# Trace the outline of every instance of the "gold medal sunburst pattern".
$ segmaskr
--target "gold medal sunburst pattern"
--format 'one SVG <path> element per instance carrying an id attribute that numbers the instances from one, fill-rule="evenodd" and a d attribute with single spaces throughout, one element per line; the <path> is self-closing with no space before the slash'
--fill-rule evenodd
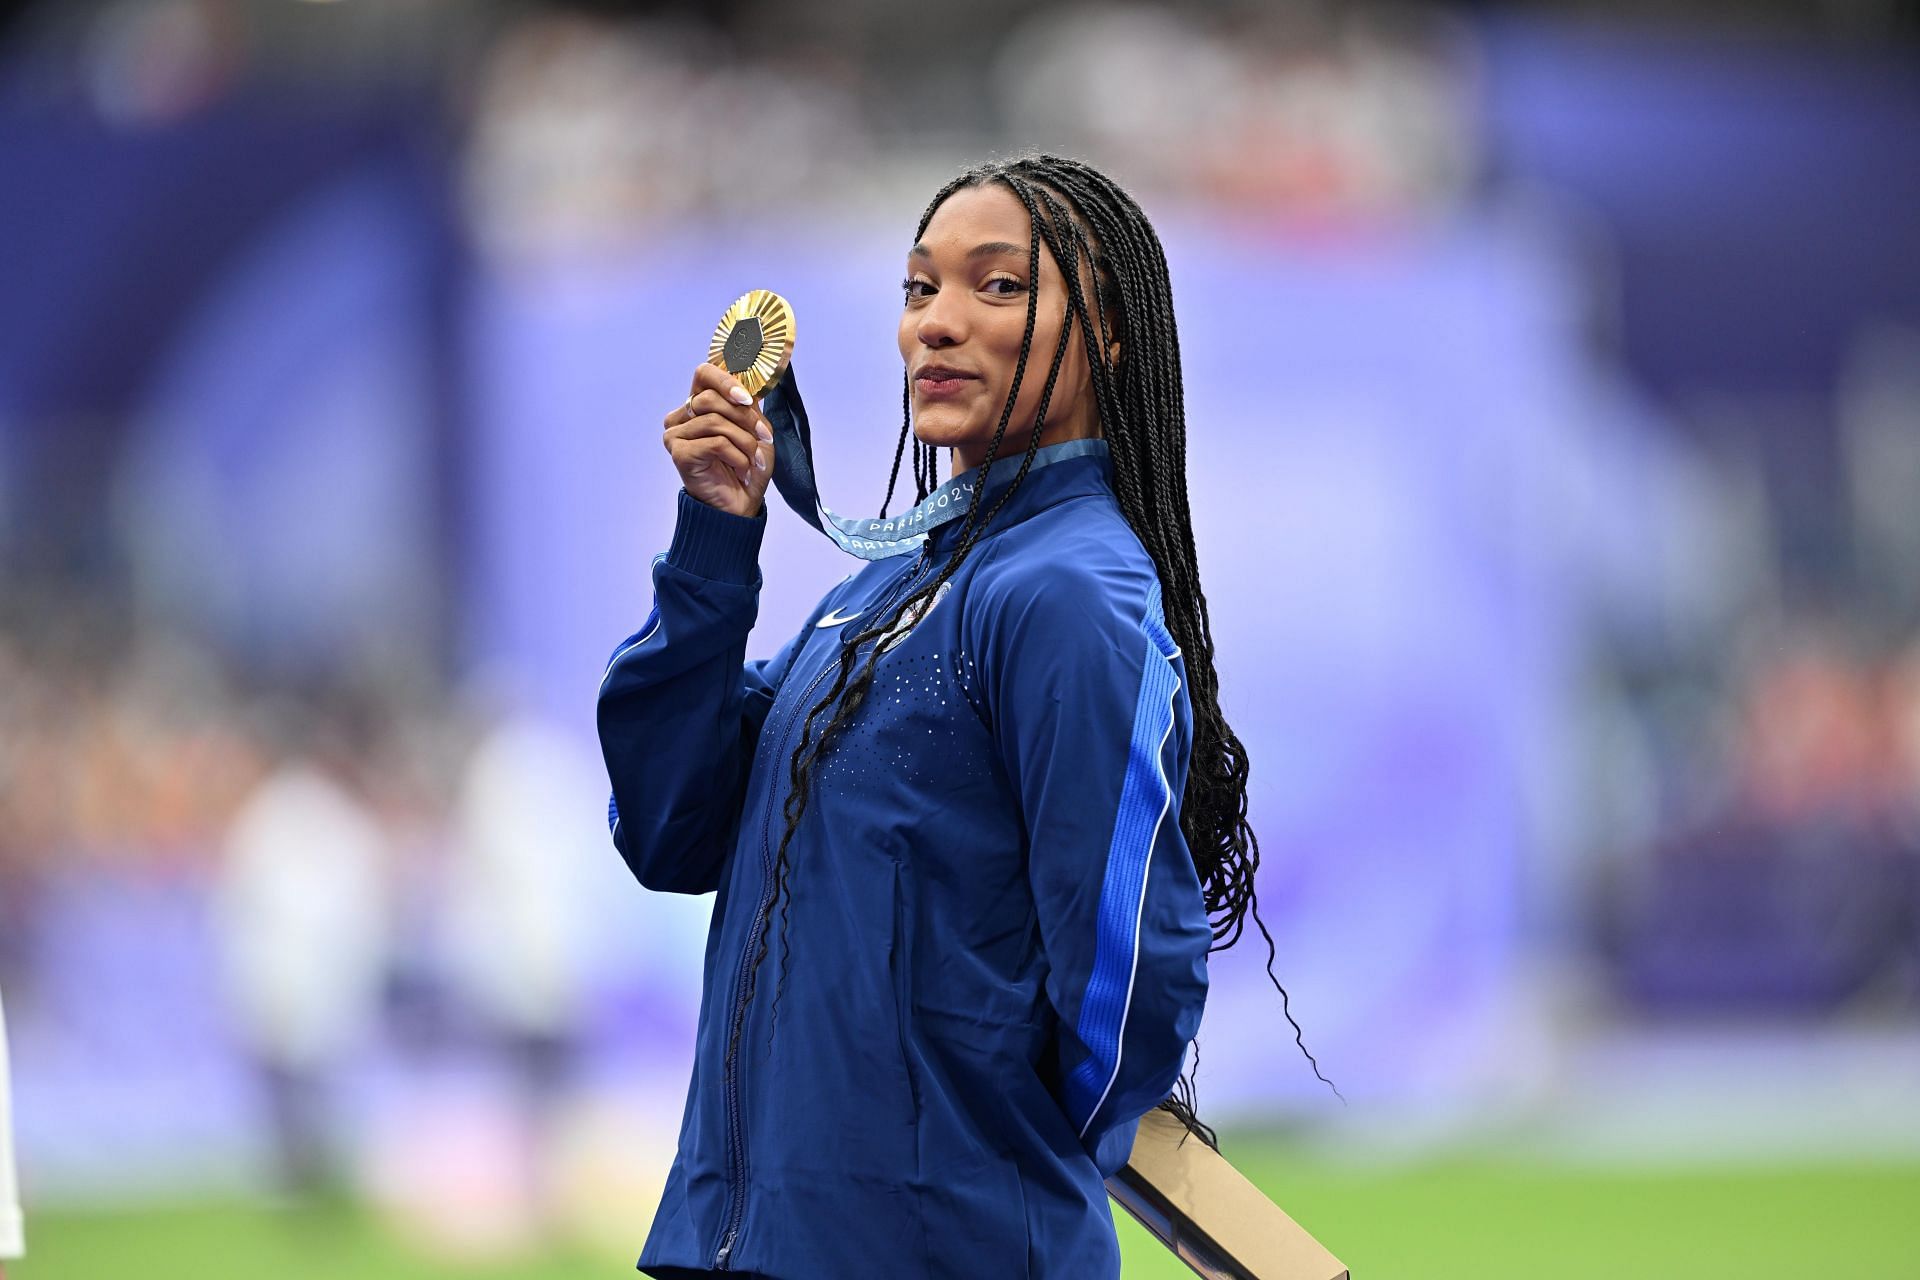
<path id="1" fill-rule="evenodd" d="M 754 288 L 729 305 L 714 332 L 709 349 L 708 360 L 732 373 L 755 398 L 776 382 L 787 367 L 794 346 L 795 326 L 792 309 L 784 298 L 769 290 Z"/>

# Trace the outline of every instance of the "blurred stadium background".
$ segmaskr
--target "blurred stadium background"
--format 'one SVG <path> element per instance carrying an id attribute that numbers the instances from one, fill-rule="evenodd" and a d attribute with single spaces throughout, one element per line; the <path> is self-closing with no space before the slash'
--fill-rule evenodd
<path id="1" fill-rule="evenodd" d="M 937 183 L 968 161 L 1033 145 L 1085 156 L 1133 187 L 1168 242 L 1184 335 L 1197 521 L 1229 712 L 1249 746 L 1276 972 L 1341 1105 L 1296 1053 L 1257 938 L 1215 958 L 1198 1092 L 1229 1153 L 1366 1280 L 1376 1277 L 1920 1277 L 1920 43 L 1920 6 L 1883 0 L 1510 5 L 729 3 L 644 6 L 422 0 L 53 0 L 8 8 L 0 32 L 0 944 L 30 1249 L 17 1278 L 625 1275 L 666 1175 L 684 1092 L 708 902 L 644 894 L 608 847 L 591 705 L 605 654 L 647 611 L 647 562 L 667 542 L 675 482 L 655 436 L 724 304 L 755 285 L 793 299 L 828 496 L 842 510 L 877 504 L 897 424 L 896 279 L 914 221 Z M 849 564 L 777 509 L 754 652 L 769 652 Z M 1129 1277 L 1183 1274 L 1124 1220 Z"/>

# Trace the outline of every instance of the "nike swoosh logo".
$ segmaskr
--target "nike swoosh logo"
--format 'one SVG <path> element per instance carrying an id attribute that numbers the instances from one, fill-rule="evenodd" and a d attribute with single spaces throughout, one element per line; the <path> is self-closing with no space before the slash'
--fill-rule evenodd
<path id="1" fill-rule="evenodd" d="M 816 623 L 816 627 L 821 628 L 837 626 L 860 616 L 859 612 L 841 616 L 837 608 L 823 617 Z"/>

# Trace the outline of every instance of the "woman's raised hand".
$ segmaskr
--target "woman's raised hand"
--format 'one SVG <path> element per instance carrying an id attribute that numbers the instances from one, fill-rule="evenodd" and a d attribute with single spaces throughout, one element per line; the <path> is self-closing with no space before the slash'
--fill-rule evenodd
<path id="1" fill-rule="evenodd" d="M 770 429 L 753 398 L 733 376 L 715 364 L 703 363 L 694 370 L 689 399 L 664 417 L 664 443 L 687 491 L 701 502 L 736 515 L 752 516 L 758 513 L 772 475 L 775 453 Z"/>

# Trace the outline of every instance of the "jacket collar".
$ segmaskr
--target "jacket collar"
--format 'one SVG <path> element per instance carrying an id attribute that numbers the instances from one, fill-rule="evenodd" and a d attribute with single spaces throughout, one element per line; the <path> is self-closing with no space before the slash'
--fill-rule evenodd
<path id="1" fill-rule="evenodd" d="M 1098 438 L 1066 441 L 1040 448 L 1024 479 L 978 536 L 982 540 L 1000 535 L 1038 512 L 1070 498 L 1112 491 L 1112 465 L 1107 441 Z M 1021 453 L 998 457 L 990 469 L 984 493 L 974 498 L 984 517 L 1006 495 L 1020 469 Z M 927 545 L 932 554 L 945 554 L 957 546 L 967 519 L 961 517 L 941 525 L 929 532 Z M 954 479 L 963 481 L 978 475 L 979 467 L 958 474 Z"/>

